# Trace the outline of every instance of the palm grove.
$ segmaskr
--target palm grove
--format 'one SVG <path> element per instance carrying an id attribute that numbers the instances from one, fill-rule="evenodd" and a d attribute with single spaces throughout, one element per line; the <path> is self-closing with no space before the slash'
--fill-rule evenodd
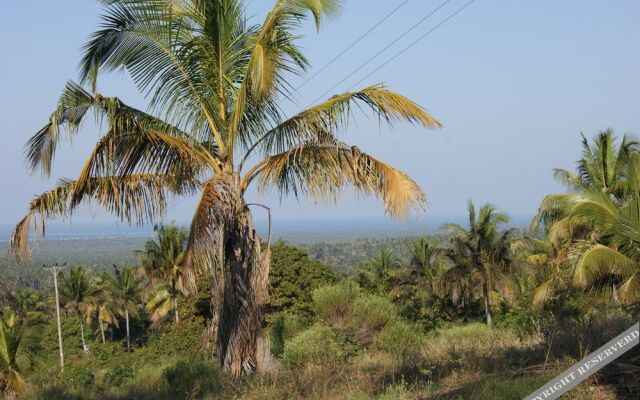
<path id="1" fill-rule="evenodd" d="M 309 305 L 295 306 L 306 294 L 285 285 L 276 290 L 278 299 L 271 302 L 269 278 L 283 279 L 271 270 L 272 248 L 270 231 L 263 242 L 253 227 L 251 209 L 268 207 L 245 200 L 246 190 L 254 183 L 261 189 L 274 188 L 282 195 L 308 195 L 321 201 L 335 201 L 340 190 L 347 185 L 362 193 L 380 197 L 391 217 L 406 217 L 411 209 L 424 206 L 424 194 L 410 177 L 385 163 L 338 140 L 337 133 L 348 128 L 354 106 L 363 106 L 386 123 L 409 122 L 429 129 L 441 124 L 412 101 L 379 85 L 335 96 L 287 118 L 281 108 L 295 95 L 286 78 L 304 72 L 309 64 L 296 44 L 295 31 L 308 16 L 319 26 L 322 20 L 339 12 L 340 2 L 333 0 L 278 0 L 261 25 L 249 25 L 240 0 L 139 1 L 107 0 L 101 28 L 84 47 L 79 83 L 68 83 L 49 122 L 27 142 L 26 154 L 31 170 L 50 175 L 57 146 L 66 134 L 75 136 L 82 122 L 93 113 L 103 122 L 104 132 L 75 180 L 61 180 L 56 188 L 35 198 L 11 237 L 10 254 L 18 258 L 29 257 L 27 242 L 32 229 L 44 233 L 45 220 L 68 217 L 79 206 L 93 200 L 129 224 L 148 224 L 165 214 L 169 197 L 200 195 L 189 229 L 168 225 L 156 226 L 157 237 L 138 252 L 140 265 L 93 276 L 84 268 L 71 268 L 61 281 L 61 300 L 67 313 L 78 321 L 83 349 L 88 348 L 86 329 L 93 328 L 101 343 L 122 328 L 127 349 L 134 347 L 129 326 L 144 309 L 152 328 L 181 323 L 180 301 L 205 290 L 210 290 L 210 325 L 217 336 L 216 357 L 231 377 L 272 369 L 278 364 L 271 353 L 265 327 L 277 328 L 278 320 L 265 320 L 265 313 L 293 309 L 303 314 L 314 314 Z M 640 283 L 639 144 L 627 136 L 618 144 L 612 131 L 604 131 L 591 142 L 585 139 L 576 172 L 557 170 L 554 175 L 567 186 L 567 193 L 550 195 L 544 199 L 528 233 L 506 228 L 509 218 L 490 205 L 468 207 L 469 221 L 465 226 L 445 225 L 439 238 L 419 238 L 409 244 L 410 259 L 402 260 L 388 250 L 358 268 L 347 280 L 356 282 L 362 291 L 390 298 L 403 315 L 429 330 L 444 321 L 467 321 L 481 317 L 489 326 L 509 315 L 541 331 L 542 319 L 555 315 L 574 297 L 586 294 L 604 302 L 612 301 L 637 312 Z M 22 290 L 18 301 L 1 286 L 0 297 L 8 306 L 0 325 L 0 346 L 5 346 L 2 362 L 4 390 L 20 392 L 24 386 L 18 354 L 37 352 L 38 318 L 42 300 Z M 95 91 L 100 73 L 119 70 L 129 72 L 141 92 L 150 94 L 150 108 L 147 113 L 130 107 L 117 98 L 104 97 Z M 337 278 L 328 273 L 318 278 L 332 284 Z"/>

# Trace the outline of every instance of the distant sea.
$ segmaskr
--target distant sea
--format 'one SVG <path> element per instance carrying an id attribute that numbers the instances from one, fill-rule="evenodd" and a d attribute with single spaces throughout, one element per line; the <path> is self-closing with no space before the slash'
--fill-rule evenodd
<path id="1" fill-rule="evenodd" d="M 280 238 L 295 243 L 340 242 L 356 239 L 363 239 L 422 235 L 436 233 L 443 224 L 450 223 L 467 224 L 466 216 L 426 216 L 419 220 L 404 222 L 381 218 L 364 218 L 342 219 L 334 218 L 316 219 L 312 218 L 291 220 L 283 219 L 274 219 L 272 228 L 274 238 Z M 47 225 L 46 234 L 46 240 L 75 240 L 105 238 L 145 238 L 153 235 L 153 226 L 132 227 L 122 223 L 86 222 L 68 222 L 66 223 L 51 223 Z M 14 226 L 6 224 L 0 224 L 0 243 L 8 241 Z M 520 228 L 527 227 L 530 221 L 530 216 L 512 217 L 511 226 Z M 256 227 L 261 235 L 265 235 L 268 228 L 267 220 L 255 220 Z M 181 225 L 188 226 L 188 222 L 177 221 Z"/>

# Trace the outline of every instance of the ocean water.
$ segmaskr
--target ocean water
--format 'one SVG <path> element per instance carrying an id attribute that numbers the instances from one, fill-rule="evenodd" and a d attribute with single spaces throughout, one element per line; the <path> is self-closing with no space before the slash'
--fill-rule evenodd
<path id="1" fill-rule="evenodd" d="M 440 227 L 446 223 L 456 223 L 465 225 L 467 221 L 466 216 L 435 216 L 406 222 L 393 220 L 388 218 L 317 219 L 273 220 L 272 225 L 272 231 L 274 238 L 281 238 L 289 241 L 302 243 L 344 241 L 361 238 L 370 238 L 412 236 L 437 233 Z M 153 235 L 153 226 L 132 226 L 119 222 L 108 223 L 100 222 L 69 222 L 65 223 L 49 223 L 46 228 L 46 240 L 70 240 L 104 238 L 149 237 Z M 14 226 L 6 224 L 0 224 L 0 242 L 8 242 Z M 512 217 L 511 227 L 527 227 L 531 216 Z M 257 229 L 261 235 L 266 235 L 268 228 L 267 220 L 256 219 L 255 224 Z M 189 221 L 177 221 L 181 225 L 188 226 Z"/>

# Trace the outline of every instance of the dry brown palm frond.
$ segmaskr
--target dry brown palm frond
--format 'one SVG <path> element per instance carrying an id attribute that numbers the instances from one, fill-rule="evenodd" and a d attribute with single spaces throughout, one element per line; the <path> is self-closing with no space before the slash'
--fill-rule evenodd
<path id="1" fill-rule="evenodd" d="M 223 255 L 224 235 L 225 226 L 230 222 L 243 206 L 243 201 L 235 182 L 235 176 L 228 174 L 222 174 L 215 176 L 204 184 L 200 198 L 190 226 L 189 236 L 185 250 L 183 261 L 183 267 L 184 281 L 182 290 L 187 293 L 193 293 L 195 289 L 195 274 L 207 270 L 211 271 L 213 278 L 222 277 L 217 272 L 217 268 L 221 268 L 224 263 Z M 195 271 L 196 266 L 202 271 Z"/>
<path id="2" fill-rule="evenodd" d="M 330 139 L 326 139 L 322 141 L 309 142 L 293 148 L 283 153 L 265 159 L 256 169 L 255 173 L 258 177 L 261 190 L 274 185 L 282 196 L 290 193 L 296 196 L 308 195 L 315 200 L 326 202 L 336 201 L 339 191 L 350 185 L 362 194 L 379 196 L 383 202 L 387 213 L 394 217 L 405 218 L 412 208 L 422 211 L 426 202 L 425 195 L 416 183 L 408 175 L 365 153 L 356 147 L 350 147 Z"/>
<path id="3" fill-rule="evenodd" d="M 28 213 L 15 228 L 12 234 L 9 249 L 10 255 L 17 258 L 29 257 L 28 240 L 31 222 L 35 233 L 45 234 L 46 220 L 54 218 L 65 218 L 71 215 L 72 211 L 80 204 L 87 201 L 93 200 L 110 212 L 125 222 L 132 224 L 142 224 L 164 214 L 166 207 L 167 193 L 172 192 L 184 193 L 194 191 L 197 183 L 187 180 L 177 180 L 172 176 L 158 175 L 133 174 L 135 175 L 94 178 L 90 178 L 82 191 L 76 191 L 77 182 L 70 180 L 59 180 L 59 186 L 38 196 L 31 201 Z"/>
<path id="4" fill-rule="evenodd" d="M 216 164 L 216 160 L 206 149 L 189 139 L 172 136 L 158 131 L 135 130 L 130 133 L 119 133 L 111 131 L 102 138 L 91 153 L 80 174 L 74 195 L 74 202 L 78 200 L 90 179 L 97 177 L 117 175 L 123 176 L 135 174 L 173 176 L 189 181 L 193 181 Z"/>

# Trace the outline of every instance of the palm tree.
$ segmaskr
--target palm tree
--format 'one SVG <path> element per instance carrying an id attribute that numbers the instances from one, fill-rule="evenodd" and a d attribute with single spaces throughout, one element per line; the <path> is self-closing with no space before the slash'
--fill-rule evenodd
<path id="1" fill-rule="evenodd" d="M 359 268 L 357 278 L 359 285 L 372 291 L 385 293 L 389 288 L 392 271 L 402 267 L 402 263 L 390 249 L 382 249 L 377 258 L 373 258 L 367 261 Z"/>
<path id="2" fill-rule="evenodd" d="M 97 321 L 99 333 L 102 343 L 106 343 L 105 328 L 109 326 L 119 327 L 117 316 L 118 312 L 117 305 L 110 291 L 107 282 L 106 273 L 95 278 L 93 285 L 96 289 L 94 295 L 89 298 L 84 309 L 84 318 L 88 325 L 93 321 Z"/>
<path id="3" fill-rule="evenodd" d="M 549 258 L 555 270 L 534 292 L 534 304 L 542 304 L 550 299 L 556 293 L 571 284 L 572 279 L 575 286 L 594 289 L 600 292 L 610 290 L 616 298 L 618 289 L 623 289 L 625 300 L 630 301 L 634 284 L 633 276 L 621 272 L 634 270 L 621 267 L 622 259 L 614 260 L 619 253 L 619 244 L 613 238 L 615 229 L 628 230 L 634 223 L 633 210 L 638 183 L 637 169 L 639 149 L 638 142 L 625 135 L 618 146 L 613 130 L 607 130 L 598 134 L 591 145 L 583 136 L 583 153 L 577 164 L 577 173 L 556 169 L 556 176 L 567 185 L 572 193 L 547 196 L 542 203 L 538 214 L 531 223 L 534 229 L 541 222 L 545 223 L 547 233 L 545 241 Z M 604 261 L 612 263 L 605 265 Z"/>
<path id="4" fill-rule="evenodd" d="M 588 219 L 598 232 L 595 240 L 575 243 L 576 261 L 573 275 L 573 282 L 575 286 L 600 292 L 611 290 L 615 299 L 627 303 L 633 303 L 640 300 L 640 153 L 630 154 L 626 168 L 629 181 L 626 186 L 627 198 L 624 204 L 619 204 L 607 194 L 596 191 L 590 191 L 575 197 L 569 214 Z"/>
<path id="5" fill-rule="evenodd" d="M 82 267 L 71 268 L 68 275 L 62 275 L 62 283 L 60 289 L 60 294 L 62 302 L 67 310 L 75 314 L 79 320 L 82 345 L 83 350 L 87 355 L 87 348 L 84 332 L 84 314 L 90 298 L 95 294 L 95 288 L 92 284 L 91 272 L 87 269 Z"/>
<path id="6" fill-rule="evenodd" d="M 168 225 L 157 225 L 153 228 L 157 235 L 157 240 L 146 241 L 145 250 L 136 252 L 140 257 L 144 269 L 153 284 L 162 281 L 161 285 L 155 288 L 147 305 L 147 309 L 152 312 L 151 319 L 154 324 L 157 324 L 173 311 L 175 323 L 179 322 L 178 300 L 185 288 L 183 269 L 184 250 L 188 237 L 187 230 L 172 223 Z"/>
<path id="7" fill-rule="evenodd" d="M 23 317 L 19 317 L 14 311 L 6 311 L 0 312 L 0 386 L 4 393 L 4 398 L 9 399 L 13 399 L 26 391 L 26 383 L 22 374 L 23 371 L 30 366 L 34 356 L 40 348 L 40 340 L 42 333 L 42 325 L 40 320 Z"/>
<path id="8" fill-rule="evenodd" d="M 446 266 L 445 255 L 445 251 L 440 245 L 437 239 L 422 237 L 411 242 L 411 259 L 409 265 L 412 272 L 411 275 L 416 277 L 412 280 L 424 282 L 428 291 L 432 293 L 436 293 L 438 285 L 437 280 L 445 271 Z"/>
<path id="9" fill-rule="evenodd" d="M 221 365 L 234 377 L 267 367 L 271 360 L 263 330 L 263 308 L 268 303 L 269 239 L 265 251 L 255 231 L 250 208 L 257 205 L 244 200 L 248 189 L 255 184 L 261 189 L 274 186 L 281 195 L 309 195 L 317 200 L 335 201 L 340 190 L 349 184 L 362 194 L 380 196 L 389 215 L 402 218 L 413 208 L 422 209 L 425 197 L 418 185 L 407 175 L 357 148 L 339 141 L 337 133 L 348 128 L 354 109 L 363 106 L 389 125 L 402 120 L 431 129 L 441 125 L 420 106 L 380 85 L 337 95 L 286 118 L 282 106 L 294 98 L 288 78 L 304 73 L 309 64 L 297 45 L 299 35 L 294 31 L 311 15 L 318 26 L 325 17 L 335 15 L 340 7 L 341 0 L 277 0 L 261 25 L 250 25 L 244 13 L 244 0 L 205 1 L 201 0 L 113 0 L 106 3 L 102 26 L 85 46 L 80 75 L 81 84 L 88 84 L 90 93 L 77 83 L 68 83 L 49 122 L 27 142 L 27 158 L 32 168 L 49 175 L 62 126 L 74 135 L 91 108 L 103 117 L 107 130 L 91 153 L 78 179 L 61 181 L 58 187 L 32 200 L 27 216 L 16 226 L 11 243 L 12 255 L 27 256 L 30 221 L 66 216 L 80 204 L 92 198 L 126 222 L 147 223 L 165 212 L 167 196 L 201 194 L 190 227 L 184 262 L 185 286 L 195 291 L 195 272 L 216 271 L 214 286 L 222 299 L 216 303 L 219 322 L 217 352 Z M 142 92 L 151 94 L 149 114 L 128 106 L 118 98 L 107 98 L 94 92 L 101 71 L 127 70 Z"/>
<path id="10" fill-rule="evenodd" d="M 17 291 L 15 296 L 16 300 L 20 303 L 22 309 L 26 312 L 44 312 L 47 308 L 45 301 L 45 297 L 43 293 L 35 289 L 29 288 L 22 288 Z"/>
<path id="11" fill-rule="evenodd" d="M 510 220 L 506 214 L 497 212 L 494 206 L 488 204 L 483 206 L 478 211 L 470 200 L 468 204 L 469 220 L 469 226 L 465 227 L 455 224 L 444 225 L 443 229 L 453 235 L 452 239 L 453 247 L 448 254 L 455 266 L 444 274 L 443 279 L 444 285 L 448 287 L 453 297 L 459 297 L 462 288 L 466 291 L 477 282 L 481 287 L 485 313 L 485 320 L 488 326 L 492 325 L 491 305 L 493 297 L 497 295 L 507 298 L 513 296 L 512 284 L 505 272 L 511 265 L 510 252 L 511 230 L 500 232 L 501 225 L 506 223 Z"/>
<path id="12" fill-rule="evenodd" d="M 114 273 L 105 276 L 107 285 L 112 295 L 114 300 L 118 305 L 120 309 L 120 313 L 125 317 L 126 329 L 126 338 L 127 350 L 131 351 L 130 330 L 130 318 L 138 318 L 138 312 L 137 310 L 143 285 L 143 279 L 139 277 L 136 272 L 136 268 L 132 267 L 125 268 L 121 270 L 114 266 Z"/>
<path id="13" fill-rule="evenodd" d="M 389 295 L 397 302 L 401 304 L 403 310 L 406 310 L 408 314 L 413 315 L 426 311 L 426 306 L 433 305 L 433 300 L 438 299 L 439 291 L 439 279 L 446 269 L 445 251 L 434 238 L 422 237 L 411 241 L 409 247 L 411 254 L 410 262 L 406 265 L 401 265 L 391 270 L 391 288 Z"/>
<path id="14" fill-rule="evenodd" d="M 585 230 L 583 219 L 573 217 L 563 221 L 567 216 L 567 208 L 574 195 L 587 191 L 595 191 L 605 194 L 618 204 L 623 203 L 627 192 L 628 177 L 625 172 L 629 154 L 638 151 L 640 144 L 635 140 L 625 135 L 621 142 L 617 145 L 615 134 L 611 128 L 601 132 L 593 139 L 591 144 L 583 135 L 582 140 L 583 153 L 577 162 L 576 173 L 563 169 L 554 169 L 554 177 L 569 190 L 569 194 L 554 194 L 546 196 L 541 203 L 539 210 L 532 222 L 532 229 L 537 228 L 543 222 L 547 231 L 557 222 L 562 221 L 562 230 L 571 233 L 574 229 Z M 561 230 L 557 226 L 555 230 Z"/>

